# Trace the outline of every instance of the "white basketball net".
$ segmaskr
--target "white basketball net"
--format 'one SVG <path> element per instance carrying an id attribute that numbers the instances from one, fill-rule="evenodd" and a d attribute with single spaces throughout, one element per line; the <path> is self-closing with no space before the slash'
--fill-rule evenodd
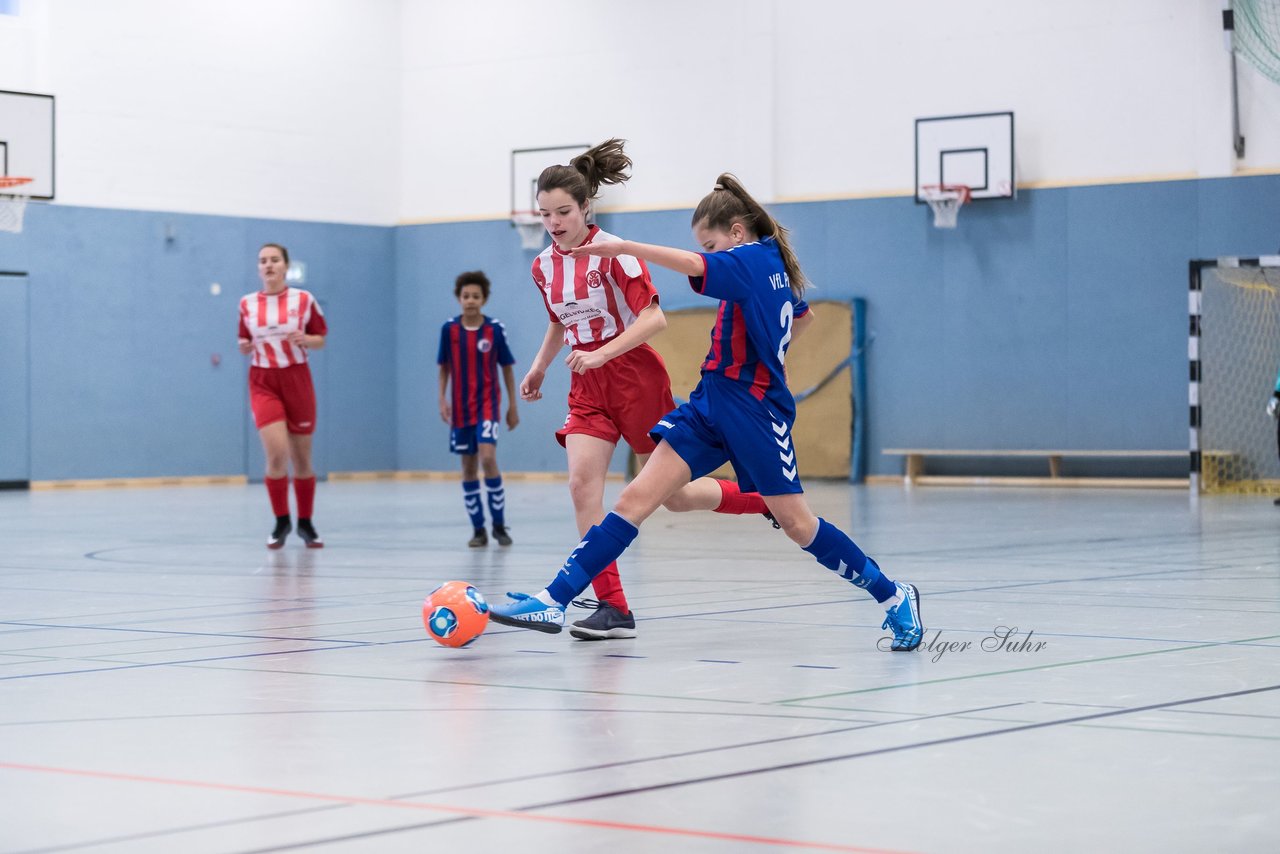
<path id="1" fill-rule="evenodd" d="M 27 182 L 10 179 L 0 178 L 0 232 L 20 233 L 23 229 L 24 217 L 28 196 L 19 192 Z"/>
<path id="2" fill-rule="evenodd" d="M 934 213 L 934 224 L 935 228 L 955 229 L 960 206 L 969 200 L 969 188 L 962 186 L 929 186 L 920 188 L 922 195 Z"/>
<path id="3" fill-rule="evenodd" d="M 545 247 L 546 233 L 541 217 L 535 213 L 522 213 L 512 214 L 512 224 L 519 232 L 522 248 L 526 250 L 540 250 Z"/>

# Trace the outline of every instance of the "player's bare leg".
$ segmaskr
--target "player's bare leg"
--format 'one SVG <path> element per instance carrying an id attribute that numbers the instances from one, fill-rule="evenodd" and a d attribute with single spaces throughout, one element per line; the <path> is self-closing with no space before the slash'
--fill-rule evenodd
<path id="1" fill-rule="evenodd" d="M 289 533 L 293 530 L 289 510 L 288 487 L 288 465 L 290 454 L 289 435 L 285 421 L 281 420 L 265 425 L 258 430 L 265 455 L 265 484 L 270 497 L 276 522 L 267 544 L 268 548 L 277 549 L 282 547 Z"/>
<path id="2" fill-rule="evenodd" d="M 671 512 L 711 511 L 734 515 L 763 514 L 778 528 L 778 523 L 770 516 L 761 497 L 753 493 L 742 493 L 734 482 L 706 476 L 692 481 L 667 499 L 662 505 Z M 642 468 L 650 455 L 636 454 L 638 467 Z"/>
<path id="3" fill-rule="evenodd" d="M 514 595 L 515 601 L 491 606 L 491 619 L 497 623 L 548 632 L 559 632 L 564 622 L 564 610 L 570 600 L 581 593 L 600 573 L 588 574 L 574 561 L 579 550 L 608 549 L 610 539 L 614 544 L 610 556 L 598 557 L 595 567 L 612 565 L 614 558 L 626 545 L 610 535 L 610 529 L 624 529 L 628 532 L 626 542 L 635 536 L 637 526 L 650 516 L 669 497 L 689 482 L 690 471 L 686 463 L 666 443 L 660 443 L 649 462 L 624 490 L 613 512 L 583 534 L 583 540 L 550 586 L 534 596 Z"/>
<path id="4" fill-rule="evenodd" d="M 603 495 L 610 462 L 616 446 L 614 442 L 585 434 L 568 434 L 565 445 L 568 457 L 569 485 L 579 536 L 584 535 L 605 516 Z M 624 593 L 616 563 L 611 563 L 591 582 L 598 604 L 591 616 L 575 623 L 571 633 L 580 640 L 592 640 L 630 638 L 635 636 L 635 621 Z"/>
<path id="5" fill-rule="evenodd" d="M 312 515 L 316 480 L 312 462 L 312 434 L 287 433 L 289 455 L 293 465 L 295 491 L 298 504 L 298 533 L 308 548 L 322 548 L 324 544 L 314 527 L 311 519 Z"/>

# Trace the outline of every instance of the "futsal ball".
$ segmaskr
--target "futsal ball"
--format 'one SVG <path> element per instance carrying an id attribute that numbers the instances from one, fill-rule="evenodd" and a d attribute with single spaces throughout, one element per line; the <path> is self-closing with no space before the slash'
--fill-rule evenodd
<path id="1" fill-rule="evenodd" d="M 486 628 L 489 617 L 489 607 L 482 594 L 474 587 L 462 581 L 450 581 L 438 587 L 427 596 L 424 602 L 422 612 L 424 624 L 429 636 L 439 644 L 450 647 L 462 647 L 474 641 Z"/>

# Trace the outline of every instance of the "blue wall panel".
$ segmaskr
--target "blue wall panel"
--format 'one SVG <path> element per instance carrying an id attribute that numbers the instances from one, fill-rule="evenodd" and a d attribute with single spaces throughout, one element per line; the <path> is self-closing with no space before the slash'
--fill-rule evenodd
<path id="1" fill-rule="evenodd" d="M 264 240 L 280 241 L 308 265 L 306 286 L 322 300 L 331 328 L 329 345 L 314 364 L 322 386 L 318 459 L 327 470 L 457 469 L 437 413 L 436 353 L 440 324 L 458 311 L 451 284 L 461 270 L 484 268 L 495 285 L 486 313 L 505 321 L 521 378 L 546 332 L 546 314 L 528 276 L 532 257 L 505 220 L 385 228 L 32 205 L 23 235 L 0 234 L 0 268 L 29 272 L 32 479 L 242 473 L 257 437 L 246 423 L 245 363 L 234 343 L 236 299 L 257 287 L 254 253 Z M 1179 448 L 1186 444 L 1186 288 L 1188 259 L 1280 251 L 1280 175 L 1026 191 L 1014 202 L 973 204 L 962 211 L 956 231 L 934 230 L 928 210 L 905 198 L 783 204 L 774 211 L 793 233 L 816 299 L 866 298 L 870 335 L 867 445 L 871 473 L 900 473 L 901 461 L 878 451 L 893 445 L 1116 448 Z M 550 369 L 541 403 L 520 405 L 522 425 L 500 442 L 500 462 L 508 470 L 564 470 L 564 454 L 551 435 L 563 420 L 569 375 L 559 361 Z M 688 210 L 602 215 L 602 228 L 633 239 L 692 247 Z M 678 275 L 654 271 L 665 308 L 703 304 Z"/>
<path id="2" fill-rule="evenodd" d="M 548 316 L 530 276 L 530 266 L 537 252 L 521 250 L 518 236 L 507 221 L 487 221 L 402 227 L 397 230 L 397 350 L 400 373 L 398 439 L 400 468 L 411 470 L 451 470 L 459 468 L 459 459 L 448 450 L 448 427 L 439 419 L 437 358 L 440 329 L 445 320 L 461 312 L 452 290 L 456 276 L 466 270 L 484 269 L 493 287 L 484 313 L 503 322 L 516 363 L 514 369 L 517 386 L 537 352 L 547 328 Z M 515 432 L 502 432 L 498 446 L 499 465 L 506 470 L 564 470 L 564 453 L 552 434 L 563 424 L 568 386 L 568 370 L 557 361 L 548 372 L 543 388 L 544 399 L 534 403 L 517 403 L 522 422 Z M 503 388 L 504 410 L 508 398 Z"/>
<path id="3" fill-rule="evenodd" d="M 900 445 L 951 447 L 1178 449 L 1186 444 L 1186 268 L 1191 256 L 1275 252 L 1280 208 L 1280 176 L 1149 183 L 1028 191 L 1012 202 L 979 203 L 966 207 L 955 232 L 932 228 L 930 211 L 907 198 L 783 204 L 774 213 L 794 231 L 796 247 L 820 299 L 867 298 L 870 334 L 868 423 L 869 471 L 898 474 L 902 460 L 879 455 L 879 448 Z M 402 228 L 398 238 L 401 256 L 450 257 L 450 272 L 491 244 L 490 275 L 527 283 L 528 254 L 512 255 L 516 240 L 504 222 Z M 602 215 L 602 228 L 632 239 L 692 247 L 688 210 Z M 441 449 L 426 455 L 418 437 L 407 434 L 408 422 L 422 423 L 427 399 L 416 390 L 412 418 L 402 397 L 401 450 L 410 467 L 454 467 Z M 532 290 L 519 313 L 504 314 L 524 366 L 536 348 L 543 325 Z M 504 465 L 511 468 L 557 467 L 563 461 L 527 436 L 506 438 Z M 654 271 L 664 306 L 674 309 L 701 303 L 677 275 Z M 562 412 L 561 391 L 555 419 L 525 407 L 540 432 L 554 428 Z M 412 358 L 429 358 L 428 346 L 418 348 Z"/>
<path id="4" fill-rule="evenodd" d="M 245 473 L 246 366 L 235 343 L 238 296 L 258 288 L 254 262 L 259 243 L 278 239 L 310 263 L 307 287 L 335 307 L 341 335 L 330 339 L 342 367 L 334 369 L 333 390 L 320 405 L 335 447 L 328 461 L 334 470 L 394 467 L 395 367 L 389 320 L 394 310 L 394 245 L 390 229 L 32 205 L 24 233 L 0 240 L 0 266 L 21 265 L 30 272 L 32 427 L 32 480 Z M 209 293 L 214 281 L 223 287 L 219 297 Z M 367 381 L 376 365 L 377 382 Z"/>

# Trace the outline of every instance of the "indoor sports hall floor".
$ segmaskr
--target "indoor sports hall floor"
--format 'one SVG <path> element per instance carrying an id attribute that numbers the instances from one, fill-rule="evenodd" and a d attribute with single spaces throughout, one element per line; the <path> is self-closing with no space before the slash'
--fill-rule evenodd
<path id="1" fill-rule="evenodd" d="M 1183 492 L 809 486 L 815 508 L 846 527 L 896 576 L 918 583 L 933 650 L 900 655 L 877 651 L 881 613 L 867 597 L 813 562 L 760 519 L 659 512 L 622 565 L 641 633 L 637 640 L 589 643 L 496 626 L 469 649 L 447 650 L 426 639 L 419 614 L 422 596 L 443 579 L 468 579 L 490 596 L 541 587 L 575 541 L 565 484 L 511 481 L 508 490 L 514 548 L 471 550 L 456 483 L 418 481 L 322 484 L 316 520 L 329 548 L 268 553 L 266 499 L 260 486 L 0 493 L 0 852 L 653 852 L 883 851 L 902 852 L 1252 852 L 1280 850 L 1280 512 L 1267 498 L 1191 499 Z M 992 639 L 1000 626 L 1018 628 L 1019 649 Z"/>

